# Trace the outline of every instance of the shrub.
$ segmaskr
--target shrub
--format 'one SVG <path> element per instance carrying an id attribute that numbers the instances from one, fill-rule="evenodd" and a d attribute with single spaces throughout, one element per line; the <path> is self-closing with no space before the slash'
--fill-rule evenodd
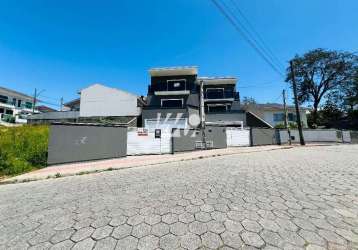
<path id="1" fill-rule="evenodd" d="M 47 157 L 48 135 L 48 126 L 32 126 L 26 125 L 20 127 L 0 128 L 0 175 L 13 175 L 23 173 L 28 171 L 46 166 Z"/>

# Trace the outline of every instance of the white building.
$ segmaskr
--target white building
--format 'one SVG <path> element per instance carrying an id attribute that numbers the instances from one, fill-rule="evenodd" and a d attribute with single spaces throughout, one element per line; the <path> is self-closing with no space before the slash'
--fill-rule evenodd
<path id="1" fill-rule="evenodd" d="M 284 109 L 282 104 L 274 103 L 269 103 L 265 104 L 251 104 L 245 107 L 246 111 L 250 112 L 267 123 L 270 127 L 274 127 L 279 125 L 283 125 L 285 121 Z M 296 123 L 296 118 L 297 120 L 295 108 L 294 106 L 287 106 L 288 114 L 288 123 Z M 306 128 L 308 127 L 307 122 L 307 112 L 309 109 L 304 107 L 300 107 L 300 114 L 303 127 Z"/>
<path id="2" fill-rule="evenodd" d="M 0 122 L 4 123 L 6 121 L 13 121 L 17 123 L 26 123 L 26 120 L 29 115 L 33 114 L 33 97 L 27 95 L 13 90 L 2 87 L 0 87 Z M 35 110 L 35 114 L 39 111 Z"/>

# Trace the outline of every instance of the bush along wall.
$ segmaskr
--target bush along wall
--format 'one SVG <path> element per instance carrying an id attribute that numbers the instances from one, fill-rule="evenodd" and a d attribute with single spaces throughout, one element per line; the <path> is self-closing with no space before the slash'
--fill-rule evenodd
<path id="1" fill-rule="evenodd" d="M 49 130 L 48 126 L 34 126 L 27 125 L 19 127 L 0 127 L 0 176 L 8 175 L 8 176 L 20 174 L 26 172 L 46 166 L 48 139 Z"/>

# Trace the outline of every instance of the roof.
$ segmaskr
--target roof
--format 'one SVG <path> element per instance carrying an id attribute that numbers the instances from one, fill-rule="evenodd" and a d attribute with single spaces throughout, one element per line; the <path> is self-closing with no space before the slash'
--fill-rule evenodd
<path id="1" fill-rule="evenodd" d="M 282 111 L 284 109 L 283 104 L 275 103 L 267 103 L 265 104 L 250 104 L 251 107 L 262 110 L 267 111 Z M 296 107 L 292 105 L 288 105 L 287 108 L 287 109 L 294 110 L 295 108 Z M 309 108 L 305 107 L 300 107 L 300 110 L 310 110 Z"/>
<path id="2" fill-rule="evenodd" d="M 36 109 L 41 112 L 43 113 L 46 112 L 51 112 L 58 111 L 50 107 L 43 105 L 40 106 L 37 106 Z"/>
<path id="3" fill-rule="evenodd" d="M 15 95 L 23 98 L 29 99 L 33 99 L 33 97 L 23 93 L 10 89 L 3 87 L 0 86 L 0 92 L 2 91 L 10 93 L 11 95 Z"/>
<path id="4" fill-rule="evenodd" d="M 204 83 L 204 85 L 210 85 L 227 84 L 236 84 L 238 79 L 235 77 L 228 76 L 226 77 L 198 77 L 198 81 L 203 81 Z"/>
<path id="5" fill-rule="evenodd" d="M 196 66 L 182 66 L 180 67 L 167 67 L 151 68 L 149 71 L 149 72 L 152 77 L 159 76 L 167 76 L 186 75 L 197 75 L 198 73 L 198 67 Z"/>
<path id="6" fill-rule="evenodd" d="M 79 98 L 72 100 L 63 104 L 64 106 L 69 107 L 76 105 L 80 103 L 80 98 Z"/>

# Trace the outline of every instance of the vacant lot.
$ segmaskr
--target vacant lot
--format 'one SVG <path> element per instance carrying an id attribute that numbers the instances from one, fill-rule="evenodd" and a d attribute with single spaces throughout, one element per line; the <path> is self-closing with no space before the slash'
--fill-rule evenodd
<path id="1" fill-rule="evenodd" d="M 80 176 L 12 185 L 0 186 L 0 249 L 15 248 L 24 249 L 32 247 L 62 249 L 72 248 L 77 249 L 157 249 L 197 249 L 263 248 L 270 249 L 358 249 L 358 146 L 328 146 L 320 147 L 298 148 L 221 157 Z"/>
<path id="2" fill-rule="evenodd" d="M 47 166 L 46 165 L 48 141 L 48 126 L 34 126 L 24 125 L 26 126 L 14 127 L 0 127 L 0 178 L 5 175 L 9 176 L 19 174 Z"/>

